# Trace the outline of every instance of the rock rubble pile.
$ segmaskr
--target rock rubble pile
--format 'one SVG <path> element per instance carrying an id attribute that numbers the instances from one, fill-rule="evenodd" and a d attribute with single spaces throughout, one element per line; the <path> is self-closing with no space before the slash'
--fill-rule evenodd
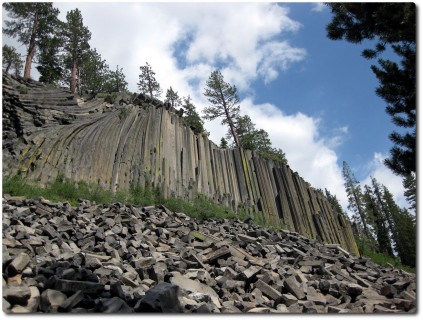
<path id="1" fill-rule="evenodd" d="M 120 204 L 100 205 L 82 200 L 77 208 L 67 203 L 53 203 L 41 198 L 32 200 L 4 195 L 3 200 L 3 260 L 3 311 L 7 313 L 61 312 L 84 313 L 98 312 L 103 313 L 159 312 L 220 313 L 416 313 L 416 275 L 390 267 L 382 267 L 365 258 L 354 257 L 336 244 L 324 244 L 304 237 L 295 232 L 265 228 L 253 224 L 249 218 L 245 221 L 217 219 L 196 220 L 182 213 L 174 213 L 164 207 L 137 207 Z"/>

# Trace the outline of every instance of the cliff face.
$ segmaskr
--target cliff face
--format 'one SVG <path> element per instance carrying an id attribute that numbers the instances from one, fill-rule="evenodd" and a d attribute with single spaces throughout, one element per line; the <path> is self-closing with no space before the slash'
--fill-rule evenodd
<path id="1" fill-rule="evenodd" d="M 350 226 L 344 218 L 336 213 L 321 192 L 313 188 L 288 166 L 259 158 L 249 151 L 238 149 L 231 150 L 221 149 L 206 137 L 194 134 L 191 129 L 183 125 L 179 112 L 157 101 L 150 101 L 142 96 L 131 96 L 118 95 L 111 104 L 105 99 L 87 97 L 78 101 L 66 90 L 47 88 L 36 82 L 13 78 L 3 73 L 3 174 L 21 172 L 29 179 L 38 180 L 44 184 L 54 179 L 60 173 L 75 181 L 82 180 L 100 184 L 104 188 L 113 190 L 130 188 L 131 184 L 140 184 L 143 188 L 147 183 L 161 188 L 165 197 L 174 196 L 187 199 L 193 198 L 197 193 L 202 193 L 215 201 L 235 208 L 242 206 L 261 213 L 272 222 L 281 221 L 294 231 L 313 239 L 318 238 L 327 243 L 338 243 L 351 252 L 358 254 Z"/>

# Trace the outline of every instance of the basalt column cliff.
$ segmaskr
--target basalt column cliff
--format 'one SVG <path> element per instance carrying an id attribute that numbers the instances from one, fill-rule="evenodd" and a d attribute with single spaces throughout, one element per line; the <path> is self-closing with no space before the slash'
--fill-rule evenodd
<path id="1" fill-rule="evenodd" d="M 13 174 L 19 171 L 31 180 L 37 180 L 44 184 L 55 179 L 59 173 L 75 181 L 82 180 L 99 184 L 104 188 L 114 190 L 129 189 L 132 184 L 140 184 L 143 188 L 147 182 L 155 187 L 160 187 L 165 197 L 173 196 L 188 199 L 195 197 L 200 192 L 215 201 L 235 208 L 242 206 L 262 214 L 271 221 L 280 221 L 289 226 L 291 230 L 313 239 L 317 238 L 327 243 L 337 243 L 351 252 L 357 254 L 357 248 L 349 223 L 333 209 L 321 192 L 313 188 L 287 166 L 260 158 L 248 150 L 236 149 L 221 149 L 205 136 L 197 135 L 182 123 L 181 113 L 156 100 L 152 101 L 142 95 L 120 95 L 112 98 L 85 97 L 78 99 L 65 90 L 46 87 L 37 82 L 14 78 L 3 73 L 3 174 Z"/>

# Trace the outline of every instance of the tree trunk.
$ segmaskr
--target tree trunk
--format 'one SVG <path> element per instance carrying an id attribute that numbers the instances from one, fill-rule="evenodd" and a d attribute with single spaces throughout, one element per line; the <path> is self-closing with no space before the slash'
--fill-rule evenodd
<path id="1" fill-rule="evenodd" d="M 35 54 L 36 40 L 36 34 L 38 26 L 38 14 L 36 13 L 35 12 L 33 29 L 31 34 L 29 46 L 28 50 L 28 54 L 26 60 L 24 72 L 24 77 L 25 79 L 29 79 L 30 77 L 32 61 Z"/>
<path id="2" fill-rule="evenodd" d="M 73 61 L 72 65 L 72 69 L 70 83 L 70 90 L 73 95 L 75 92 L 76 83 L 76 79 L 77 65 L 76 58 L 74 58 Z"/>
<path id="3" fill-rule="evenodd" d="M 12 62 L 8 62 L 5 72 L 8 73 L 10 68 L 12 64 Z"/>

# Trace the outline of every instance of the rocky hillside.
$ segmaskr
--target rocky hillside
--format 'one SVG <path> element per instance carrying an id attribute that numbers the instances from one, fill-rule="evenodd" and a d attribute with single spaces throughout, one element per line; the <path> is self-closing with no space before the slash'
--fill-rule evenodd
<path id="1" fill-rule="evenodd" d="M 52 203 L 43 199 L 32 200 L 4 195 L 3 201 L 3 260 L 3 309 L 5 313 L 58 312 L 86 313 L 91 312 L 116 313 L 148 312 L 229 313 L 416 313 L 416 275 L 389 267 L 381 267 L 364 258 L 358 258 L 341 248 L 339 244 L 323 244 L 317 240 L 311 240 L 295 232 L 257 227 L 249 221 L 208 219 L 203 221 L 193 220 L 184 214 L 171 212 L 165 207 L 136 207 L 119 204 L 103 205 L 82 201 L 78 208 L 65 203 Z"/>
<path id="2" fill-rule="evenodd" d="M 296 232 L 310 239 L 318 239 L 326 243 L 338 243 L 347 251 L 358 254 L 357 248 L 349 223 L 333 209 L 322 193 L 312 187 L 288 166 L 262 159 L 248 150 L 236 149 L 221 149 L 204 136 L 194 134 L 192 130 L 184 125 L 181 117 L 182 113 L 157 100 L 152 101 L 143 95 L 116 94 L 101 98 L 92 94 L 77 98 L 64 89 L 50 88 L 31 80 L 27 81 L 3 73 L 3 175 L 20 172 L 26 179 L 35 180 L 42 184 L 53 181 L 59 173 L 74 181 L 82 180 L 97 184 L 108 190 L 127 189 L 132 185 L 159 187 L 165 197 L 176 197 L 190 200 L 199 193 L 217 202 L 237 210 L 241 207 L 249 211 L 260 212 L 269 222 L 285 224 L 290 231 Z"/>

